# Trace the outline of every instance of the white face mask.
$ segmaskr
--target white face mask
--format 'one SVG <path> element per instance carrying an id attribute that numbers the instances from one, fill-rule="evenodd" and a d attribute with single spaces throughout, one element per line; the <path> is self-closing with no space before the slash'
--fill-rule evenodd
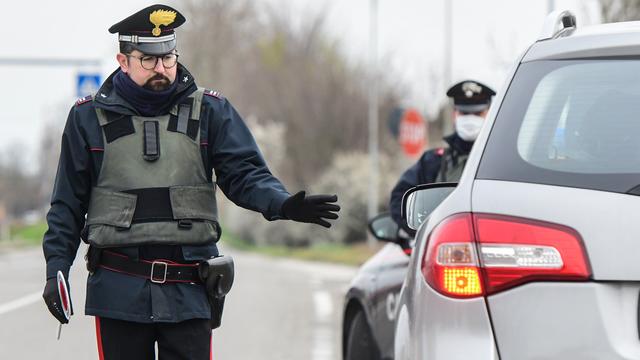
<path id="1" fill-rule="evenodd" d="M 455 129 L 457 133 L 463 140 L 468 141 L 475 141 L 482 127 L 484 122 L 484 118 L 480 116 L 471 114 L 465 115 L 460 115 L 456 117 L 455 124 Z"/>

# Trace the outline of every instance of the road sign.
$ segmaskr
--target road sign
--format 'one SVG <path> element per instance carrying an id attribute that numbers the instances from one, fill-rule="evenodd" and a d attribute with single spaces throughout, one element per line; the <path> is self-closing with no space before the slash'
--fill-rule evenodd
<path id="1" fill-rule="evenodd" d="M 400 122 L 400 131 L 399 140 L 405 154 L 410 157 L 416 157 L 421 154 L 426 144 L 426 128 L 424 120 L 417 110 L 413 109 L 407 109 L 404 113 Z"/>
<path id="2" fill-rule="evenodd" d="M 78 98 L 94 94 L 97 92 L 100 87 L 101 83 L 101 78 L 100 74 L 92 73 L 77 73 L 77 80 L 76 95 Z"/>

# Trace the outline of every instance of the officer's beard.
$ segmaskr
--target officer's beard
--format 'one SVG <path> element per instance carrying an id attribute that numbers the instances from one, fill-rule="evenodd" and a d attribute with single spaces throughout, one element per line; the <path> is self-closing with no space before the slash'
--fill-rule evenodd
<path id="1" fill-rule="evenodd" d="M 155 91 L 162 91 L 167 89 L 171 86 L 171 82 L 168 77 L 158 73 L 148 80 L 147 80 L 143 86 L 144 89 Z"/>

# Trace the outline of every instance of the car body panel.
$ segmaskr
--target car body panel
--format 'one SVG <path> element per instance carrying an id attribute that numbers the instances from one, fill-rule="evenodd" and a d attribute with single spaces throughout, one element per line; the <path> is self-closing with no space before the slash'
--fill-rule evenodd
<path id="1" fill-rule="evenodd" d="M 393 334 L 395 327 L 395 318 L 397 299 L 406 274 L 409 258 L 404 252 L 401 247 L 393 243 L 388 243 L 362 266 L 351 283 L 345 298 L 345 302 L 343 332 L 343 340 L 347 336 L 346 331 L 349 327 L 348 322 L 352 314 L 349 313 L 355 306 L 364 311 L 367 322 L 383 359 L 392 359 L 393 351 Z"/>
<path id="2" fill-rule="evenodd" d="M 442 203 L 421 226 L 416 236 L 416 248 L 410 262 L 407 278 L 401 292 L 397 318 L 395 342 L 395 360 L 440 359 L 498 359 L 489 316 L 484 298 L 453 301 L 434 291 L 425 281 L 421 272 L 421 263 L 427 243 L 426 235 L 441 221 L 450 214 L 471 211 L 471 185 L 460 184 Z"/>
<path id="3" fill-rule="evenodd" d="M 370 298 L 373 308 L 373 333 L 382 355 L 383 359 L 392 358 L 393 350 L 393 342 L 395 323 L 396 307 L 401 287 L 405 277 L 409 261 L 409 257 L 405 254 L 399 246 L 392 244 L 385 246 L 386 257 L 382 258 L 384 262 L 380 264 L 379 270 L 376 278 L 375 289 Z"/>
<path id="4" fill-rule="evenodd" d="M 417 283 L 415 297 L 423 300 L 419 303 L 411 307 L 412 311 L 408 313 L 412 320 L 413 327 L 409 330 L 415 335 L 412 342 L 413 346 L 411 359 L 446 359 L 450 360 L 483 359 L 498 359 L 490 321 L 484 298 L 480 298 L 460 300 L 452 300 L 441 295 L 428 286 L 422 277 L 416 277 Z"/>
<path id="5" fill-rule="evenodd" d="M 640 196 L 592 190 L 547 185 L 502 181 L 476 180 L 474 184 L 472 212 L 500 214 L 550 222 L 571 227 L 581 235 L 595 280 L 632 281 L 640 281 L 640 266 L 637 266 L 640 249 Z"/>
<path id="6" fill-rule="evenodd" d="M 597 283 L 593 282 L 581 283 L 545 283 L 528 284 L 488 298 L 495 334 L 502 359 L 532 360 L 536 359 L 590 359 L 595 360 L 640 359 L 640 342 L 638 338 L 638 295 L 640 291 L 640 283 Z"/>
<path id="7" fill-rule="evenodd" d="M 624 22 L 615 24 L 606 24 L 586 27 L 567 32 L 567 36 L 556 39 L 539 41 L 534 44 L 523 59 L 522 62 L 541 60 L 553 60 L 598 57 L 629 56 L 637 56 L 640 52 L 640 22 Z"/>

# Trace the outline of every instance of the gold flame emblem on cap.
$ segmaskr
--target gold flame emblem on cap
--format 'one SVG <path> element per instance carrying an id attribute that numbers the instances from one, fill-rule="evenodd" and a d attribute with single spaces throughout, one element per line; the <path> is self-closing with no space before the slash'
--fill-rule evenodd
<path id="1" fill-rule="evenodd" d="M 161 33 L 161 29 L 158 27 L 161 25 L 167 26 L 174 22 L 176 15 L 176 11 L 162 10 L 157 10 L 153 12 L 149 16 L 150 22 L 156 27 L 152 31 L 153 36 L 159 36 Z"/>

